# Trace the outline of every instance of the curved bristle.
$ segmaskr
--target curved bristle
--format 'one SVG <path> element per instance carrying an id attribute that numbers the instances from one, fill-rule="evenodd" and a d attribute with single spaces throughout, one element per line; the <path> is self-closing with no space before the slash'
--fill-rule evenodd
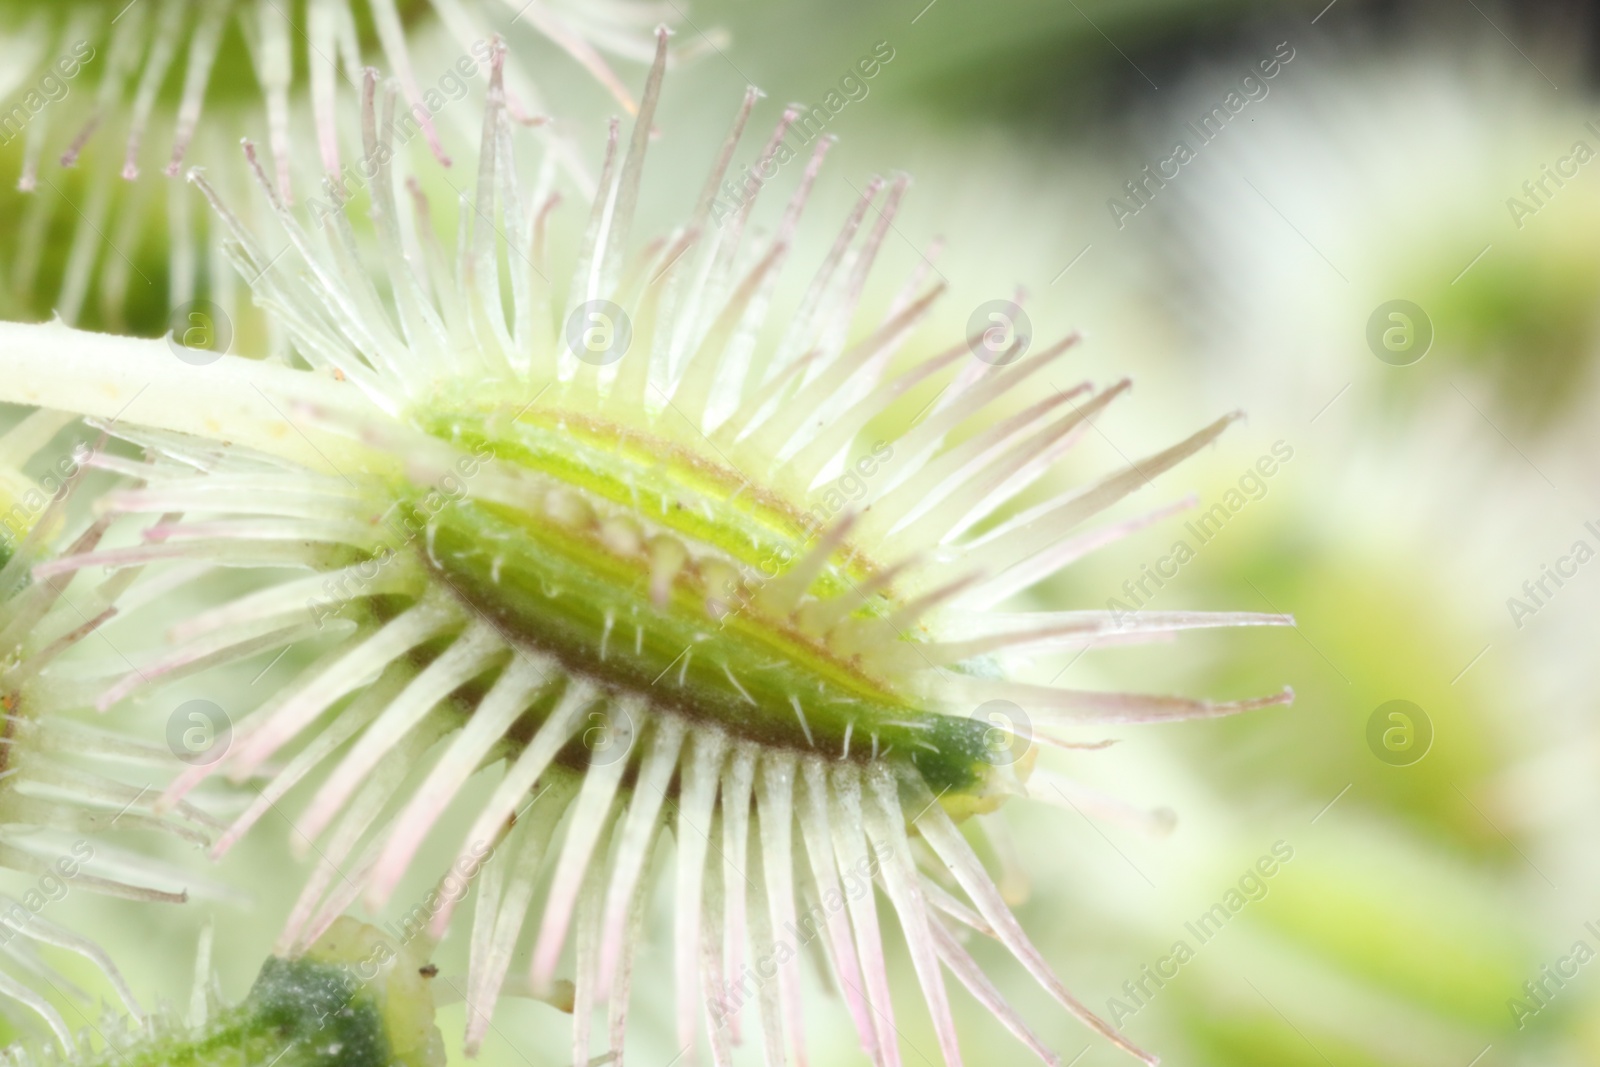
<path id="1" fill-rule="evenodd" d="M 136 1022 L 144 1019 L 140 1007 L 115 964 L 98 945 L 38 912 L 68 887 L 149 903 L 180 903 L 188 899 L 183 873 L 160 862 L 122 852 L 107 841 L 119 831 L 157 832 L 197 845 L 209 844 L 216 822 L 189 803 L 158 811 L 156 785 L 172 764 L 168 750 L 75 721 L 72 714 L 83 709 L 83 670 L 69 655 L 86 644 L 116 646 L 102 631 L 119 614 L 119 604 L 138 570 L 73 579 L 76 567 L 53 578 L 46 571 L 56 552 L 94 554 L 109 527 L 104 519 L 74 520 L 69 506 L 96 454 L 86 446 L 70 444 L 58 455 L 49 446 L 73 420 L 57 412 L 36 411 L 24 416 L 0 437 L 0 512 L 5 512 L 0 571 L 0 865 L 36 881 L 20 898 L 0 896 L 0 955 L 53 989 L 72 988 L 33 948 L 48 944 L 80 956 L 99 971 Z M 24 981 L 0 974 L 0 997 L 9 997 L 42 1017 L 69 1053 L 76 1042 L 53 1005 Z M 136 786 L 120 778 L 132 768 L 145 782 Z M 37 483 L 28 472 L 47 471 Z"/>
<path id="2" fill-rule="evenodd" d="M 33 197 L 31 235 L 15 243 L 7 258 L 7 285 L 14 297 L 33 299 L 47 223 L 70 227 L 73 237 L 59 285 L 48 297 L 63 321 L 75 323 L 96 308 L 114 325 L 132 315 L 130 280 L 154 283 L 145 267 L 109 250 L 138 248 L 151 224 L 150 198 L 166 191 L 139 178 L 152 169 L 172 179 L 202 160 L 225 189 L 238 190 L 244 173 L 219 148 L 239 125 L 265 113 L 274 195 L 294 204 L 297 189 L 317 191 L 324 176 L 338 185 L 357 178 L 372 156 L 340 151 L 340 114 L 351 84 L 359 95 L 362 67 L 375 60 L 396 76 L 403 124 L 425 144 L 435 164 L 451 165 L 439 86 L 418 73 L 446 68 L 459 78 L 450 94 L 483 81 L 485 67 L 505 65 L 499 97 L 513 120 L 525 126 L 542 124 L 540 95 L 528 57 L 493 59 L 488 25 L 510 21 L 517 41 L 537 36 L 554 43 L 632 113 L 637 105 L 611 64 L 617 58 L 646 62 L 658 49 L 665 60 L 667 33 L 650 28 L 663 14 L 649 0 L 619 0 L 599 6 L 544 0 L 510 14 L 491 1 L 308 0 L 296 4 L 181 0 L 108 6 L 77 3 L 35 5 L 7 30 L 19 46 L 18 83 L 59 78 L 73 89 L 28 119 L 15 185 Z M 167 290 L 171 307 L 190 307 L 198 297 L 221 321 L 242 322 L 249 313 L 224 275 L 233 251 L 224 247 L 221 228 L 194 224 L 181 188 L 166 198 Z M 318 149 L 308 159 L 296 153 L 291 136 L 291 101 L 305 93 Z M 589 179 L 577 150 L 559 131 L 541 131 L 572 182 L 582 187 Z M 57 168 L 78 167 L 92 164 L 86 196 L 71 192 Z M 697 50 L 674 50 L 679 59 Z"/>

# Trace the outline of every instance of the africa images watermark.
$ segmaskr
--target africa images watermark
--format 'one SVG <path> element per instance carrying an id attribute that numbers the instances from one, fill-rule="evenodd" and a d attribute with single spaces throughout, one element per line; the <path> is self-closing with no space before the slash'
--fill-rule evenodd
<path id="1" fill-rule="evenodd" d="M 1233 519 L 1251 503 L 1263 499 L 1269 491 L 1269 480 L 1294 457 L 1294 449 L 1285 441 L 1279 440 L 1237 479 L 1237 487 L 1231 487 L 1223 493 L 1222 498 L 1184 526 L 1189 536 L 1180 537 L 1166 553 L 1152 563 L 1142 565 L 1139 576 L 1122 582 L 1122 592 L 1127 601 L 1114 596 L 1107 599 L 1105 608 L 1112 614 L 1114 623 L 1120 627 L 1129 622 L 1134 612 L 1147 606 L 1157 592 L 1178 575 L 1181 569 Z"/>
<path id="2" fill-rule="evenodd" d="M 894 447 L 881 439 L 871 445 L 870 451 L 847 463 L 844 472 L 813 492 L 815 502 L 800 518 L 801 531 L 798 540 L 784 540 L 772 548 L 762 560 L 754 564 L 754 574 L 742 574 L 730 570 L 717 582 L 713 600 L 718 607 L 718 615 L 727 615 L 748 605 L 762 586 L 787 572 L 827 531 L 836 518 L 851 504 L 861 500 L 866 496 L 868 482 L 885 468 L 894 456 Z"/>
<path id="3" fill-rule="evenodd" d="M 401 148 L 410 143 L 449 104 L 464 99 L 468 93 L 468 83 L 493 62 L 494 46 L 493 40 L 483 39 L 472 43 L 469 54 L 463 54 L 441 74 L 436 83 L 422 92 L 419 99 L 400 112 L 394 124 L 394 140 Z M 342 164 L 338 178 L 326 177 L 322 183 L 327 200 L 312 196 L 307 199 L 306 208 L 314 220 L 320 224 L 343 209 L 357 191 L 370 184 L 395 155 L 396 145 L 385 139 L 379 141 L 374 150 L 355 161 Z"/>
<path id="4" fill-rule="evenodd" d="M 1296 55 L 1295 49 L 1286 40 L 1277 45 L 1272 57 L 1260 61 L 1240 79 L 1237 89 L 1229 90 L 1220 103 L 1201 116 L 1198 123 L 1187 121 L 1184 127 L 1193 134 L 1194 145 L 1187 139 L 1177 139 L 1169 155 L 1143 167 L 1140 175 L 1124 183 L 1127 199 L 1115 196 L 1108 198 L 1107 207 L 1113 221 L 1119 230 L 1125 228 L 1128 219 L 1138 214 L 1154 200 L 1156 193 L 1181 174 L 1182 168 L 1198 157 L 1199 150 L 1218 137 L 1234 118 L 1251 103 L 1265 99 L 1270 90 L 1269 84 Z"/>
<path id="5" fill-rule="evenodd" d="M 1524 1029 L 1530 1019 L 1536 1016 L 1551 1004 L 1570 981 L 1577 977 L 1581 968 L 1597 957 L 1597 951 L 1588 939 L 1579 938 L 1567 953 L 1557 958 L 1553 963 L 1542 966 L 1537 977 L 1524 982 L 1522 988 L 1525 997 L 1509 997 L 1506 1003 L 1508 1011 L 1518 1030 Z M 1590 920 L 1584 924 L 1584 931 L 1600 945 L 1600 924 Z"/>
<path id="6" fill-rule="evenodd" d="M 477 841 L 452 866 L 435 889 L 428 892 L 420 902 L 404 913 L 398 922 L 385 922 L 381 933 L 364 957 L 356 961 L 337 964 L 349 978 L 345 998 L 336 1009 L 320 1012 L 318 1019 L 318 1029 L 326 1028 L 330 1019 L 347 1011 L 366 985 L 378 979 L 410 943 L 422 937 L 433 919 L 441 910 L 464 899 L 473 882 L 495 853 L 494 846 Z"/>
<path id="7" fill-rule="evenodd" d="M 46 866 L 33 885 L 19 899 L 0 896 L 0 945 L 6 945 L 50 904 L 63 900 L 69 893 L 72 881 L 79 875 L 82 865 L 94 858 L 94 848 L 88 841 L 80 839 L 71 846 L 70 853 L 58 856 L 53 863 Z"/>
<path id="8" fill-rule="evenodd" d="M 67 455 L 61 457 L 39 478 L 38 482 L 23 491 L 8 510 L 0 514 L 0 544 L 12 550 L 25 538 L 39 516 L 49 505 L 62 498 L 81 469 L 84 453 L 80 446 Z"/>
<path id="9" fill-rule="evenodd" d="M 853 102 L 864 100 L 870 92 L 869 84 L 896 55 L 895 49 L 885 40 L 880 40 L 838 80 L 837 87 L 829 90 L 820 103 L 807 107 L 795 104 L 796 119 L 785 131 L 775 147 L 753 166 L 747 165 L 736 175 L 725 179 L 711 208 L 714 221 L 720 226 L 728 216 L 744 206 L 798 154 L 797 148 L 811 143 Z M 789 144 L 791 133 L 799 145 Z"/>
<path id="10" fill-rule="evenodd" d="M 1522 583 L 1522 597 L 1512 596 L 1507 598 L 1506 605 L 1515 628 L 1519 630 L 1525 626 L 1528 618 L 1534 616 L 1547 605 L 1567 582 L 1577 576 L 1581 567 L 1597 556 L 1596 545 L 1600 545 L 1600 527 L 1594 520 L 1584 523 L 1584 530 L 1595 540 L 1580 538 L 1574 542 L 1567 553 L 1556 558 L 1553 564 L 1541 564 L 1539 575 Z"/>
<path id="11" fill-rule="evenodd" d="M 1165 954 L 1150 964 L 1143 965 L 1137 977 L 1124 982 L 1122 988 L 1123 997 L 1113 996 L 1107 999 L 1106 1012 L 1111 1024 L 1121 1030 L 1124 1021 L 1139 1013 L 1164 985 L 1178 976 L 1182 967 L 1194 958 L 1198 948 L 1212 941 L 1231 920 L 1251 903 L 1265 899 L 1270 890 L 1269 880 L 1294 858 L 1294 848 L 1280 839 L 1271 846 L 1269 854 L 1261 855 L 1224 893 L 1220 899 L 1195 919 L 1184 924 L 1186 930 L 1194 939 L 1194 945 L 1186 938 L 1179 938 Z"/>
<path id="12" fill-rule="evenodd" d="M 69 52 L 60 56 L 50 63 L 35 85 L 29 88 L 18 102 L 0 113 L 0 145 L 7 145 L 20 135 L 29 122 L 49 105 L 65 98 L 70 90 L 70 82 L 96 55 L 95 49 L 85 40 L 79 40 L 72 45 Z"/>
<path id="13" fill-rule="evenodd" d="M 709 1010 L 712 1024 L 720 1028 L 734 1018 L 765 984 L 775 978 L 781 966 L 794 959 L 823 932 L 829 921 L 852 903 L 871 893 L 882 862 L 876 852 L 884 846 L 876 846 L 870 855 L 859 858 L 854 865 L 841 869 L 840 888 L 828 890 L 815 905 L 786 924 L 770 951 L 746 966 L 737 978 L 722 983 L 722 988 L 715 991 Z"/>
<path id="14" fill-rule="evenodd" d="M 1597 157 L 1597 151 L 1587 141 L 1580 139 L 1574 142 L 1567 154 L 1558 158 L 1553 165 L 1549 163 L 1541 164 L 1539 176 L 1523 181 L 1521 188 L 1523 197 L 1511 196 L 1506 199 L 1506 205 L 1512 221 L 1518 230 L 1523 229 L 1527 218 L 1538 214 L 1568 182 L 1580 176 L 1580 168 Z M 1600 142 L 1600 126 L 1592 120 L 1585 123 L 1585 128 Z"/>
<path id="15" fill-rule="evenodd" d="M 892 446 L 881 439 L 871 444 L 870 453 L 863 455 L 847 466 L 844 472 L 816 492 L 817 502 L 805 513 L 803 521 L 808 539 L 817 536 L 848 504 L 861 500 L 865 494 L 868 481 L 892 459 L 894 451 Z"/>

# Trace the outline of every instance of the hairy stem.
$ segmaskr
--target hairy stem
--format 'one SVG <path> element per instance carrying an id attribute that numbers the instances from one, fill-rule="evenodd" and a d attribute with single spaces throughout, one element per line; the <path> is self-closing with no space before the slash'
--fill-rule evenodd
<path id="1" fill-rule="evenodd" d="M 30 324 L 0 323 L 0 401 L 52 408 L 89 417 L 231 441 L 332 474 L 345 465 L 358 466 L 371 450 L 322 428 L 304 413 L 310 408 L 371 418 L 373 411 L 353 386 L 277 364 L 224 355 L 209 364 L 197 366 L 180 360 L 165 339 L 141 339 L 77 330 L 58 323 Z"/>

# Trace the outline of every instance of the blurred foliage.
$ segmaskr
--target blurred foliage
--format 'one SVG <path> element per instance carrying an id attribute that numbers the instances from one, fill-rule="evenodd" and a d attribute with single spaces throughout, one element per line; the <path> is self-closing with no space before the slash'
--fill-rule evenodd
<path id="1" fill-rule="evenodd" d="M 1216 723 L 1196 736 L 1220 790 L 1240 794 L 1291 787 L 1301 795 L 1330 797 L 1348 785 L 1361 799 L 1437 837 L 1507 865 L 1517 862 L 1515 853 L 1470 807 L 1452 785 L 1480 781 L 1496 763 L 1496 719 L 1473 692 L 1450 685 L 1471 638 L 1456 625 L 1456 615 L 1438 610 L 1450 591 L 1419 585 L 1404 563 L 1294 525 L 1292 520 L 1274 525 L 1257 524 L 1218 544 L 1195 602 L 1277 604 L 1297 615 L 1299 640 L 1276 642 L 1277 655 L 1267 660 L 1231 655 L 1216 658 L 1213 676 L 1189 683 L 1201 691 L 1239 692 L 1266 691 L 1290 678 L 1297 684 L 1297 705 L 1289 715 L 1237 718 Z M 1381 703 L 1402 698 L 1420 705 L 1433 722 L 1432 750 L 1412 767 L 1392 767 L 1375 759 L 1367 744 L 1367 721 Z"/>
<path id="2" fill-rule="evenodd" d="M 1600 217 L 1590 210 L 1580 225 L 1533 219 L 1521 241 L 1502 241 L 1454 283 L 1435 281 L 1418 295 L 1434 321 L 1436 351 L 1429 356 L 1448 367 L 1465 366 L 1484 374 L 1492 387 L 1496 408 L 1509 414 L 1519 430 L 1538 430 L 1553 425 L 1580 404 L 1600 341 L 1600 260 L 1592 236 Z M 1430 272 L 1416 271 L 1416 277 L 1439 279 L 1449 274 L 1436 263 Z M 1480 250 L 1467 250 L 1449 262 L 1466 262 Z"/>
<path id="3" fill-rule="evenodd" d="M 0 288 L 0 313 L 7 319 L 44 322 L 52 317 L 61 293 L 73 244 L 88 227 L 78 205 L 90 203 L 95 194 L 90 187 L 98 181 L 106 187 L 98 194 L 110 197 L 115 204 L 111 218 L 131 218 L 131 243 L 122 232 L 115 248 L 102 244 L 97 252 L 94 275 L 79 324 L 91 330 L 159 336 L 167 332 L 168 289 L 165 186 L 169 179 L 157 174 L 143 176 L 136 185 L 113 176 L 120 162 L 104 151 L 92 153 L 73 170 L 49 169 L 37 191 L 25 193 L 0 185 L 0 218 L 11 220 L 5 265 L 8 284 Z M 100 283 L 106 263 L 123 270 L 127 279 L 125 299 L 112 299 Z M 17 246 L 24 241 L 37 249 L 37 258 L 29 268 L 18 263 Z M 2 164 L 0 172 L 15 173 L 15 152 Z M 31 284 L 20 284 L 24 272 L 31 274 Z"/>

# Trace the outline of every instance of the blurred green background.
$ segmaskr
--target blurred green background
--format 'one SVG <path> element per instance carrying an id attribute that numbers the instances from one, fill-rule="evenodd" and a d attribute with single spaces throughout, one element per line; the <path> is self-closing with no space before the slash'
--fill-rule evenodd
<path id="1" fill-rule="evenodd" d="M 1195 555 L 1146 599 L 1150 608 L 1293 612 L 1296 629 L 1212 632 L 1036 664 L 1040 681 L 1235 698 L 1293 686 L 1295 706 L 1223 721 L 1115 730 L 1110 750 L 1043 756 L 1054 767 L 1138 803 L 1178 810 L 1177 832 L 1160 841 L 1054 809 L 1012 804 L 1003 814 L 1031 888 L 1019 914 L 1073 991 L 1171 1064 L 1199 1067 L 1557 1067 L 1600 1063 L 1600 963 L 1550 981 L 1580 941 L 1599 951 L 1600 767 L 1595 656 L 1600 563 L 1531 598 L 1523 589 L 1581 540 L 1600 550 L 1595 375 L 1600 278 L 1600 162 L 1579 163 L 1578 142 L 1600 154 L 1595 13 L 1579 4 L 1051 0 L 703 0 L 685 11 L 684 40 L 722 26 L 732 39 L 670 77 L 642 215 L 662 230 L 681 214 L 747 82 L 766 90 L 752 130 L 775 121 L 785 102 L 818 103 L 882 43 L 894 55 L 828 125 L 840 139 L 819 184 L 801 255 L 815 253 L 869 176 L 904 169 L 916 178 L 874 286 L 884 300 L 941 238 L 935 269 L 951 290 L 916 354 L 942 349 L 978 304 L 1022 290 L 1037 335 L 1086 332 L 1071 369 L 1102 384 L 1130 374 L 1137 384 L 1033 498 L 1153 452 L 1230 409 L 1249 413 L 1221 442 L 1140 493 L 1127 516 L 1197 493 L 1200 506 L 1093 556 L 1032 596 L 1035 606 L 1102 608 L 1185 538 Z M 242 995 L 309 864 L 283 862 L 288 826 L 269 822 L 213 876 L 252 887 L 256 904 L 206 903 L 160 915 L 76 895 L 63 906 L 106 942 L 142 993 L 183 999 L 199 915 L 216 915 L 223 989 Z M 480 1061 L 488 1067 L 564 1063 L 568 1020 L 541 1003 L 506 1002 Z M 980 945 L 974 950 L 1065 1061 L 1083 1067 L 1130 1062 L 1057 1011 L 1015 967 Z M 674 1053 L 661 940 L 644 948 L 633 1063 L 666 1067 Z M 1010 1067 L 1027 1056 L 976 1003 L 956 996 L 969 1064 Z M 864 1064 L 837 1002 L 808 1002 L 814 1064 Z M 1289 454 L 1204 545 L 1184 528 L 1276 448 Z M 938 1053 L 903 954 L 895 955 L 906 1063 L 933 1063 Z M 1291 856 L 1203 943 L 1190 927 L 1275 848 Z M 550 97 L 582 119 L 610 106 L 597 89 L 575 78 Z M 1143 975 L 1172 957 L 1179 941 L 1192 951 L 1160 986 Z M 447 1043 L 460 1047 L 461 1005 L 442 1010 Z M 1194 128 L 1220 107 L 1228 118 L 1207 141 Z M 1418 708 L 1405 723 L 1378 709 L 1399 699 Z M 438 954 L 447 972 L 465 960 L 458 942 Z M 1398 351 L 1368 340 L 1399 324 Z M 1193 158 L 1160 172 L 1181 139 Z M 158 732 L 171 702 L 143 711 Z"/>

